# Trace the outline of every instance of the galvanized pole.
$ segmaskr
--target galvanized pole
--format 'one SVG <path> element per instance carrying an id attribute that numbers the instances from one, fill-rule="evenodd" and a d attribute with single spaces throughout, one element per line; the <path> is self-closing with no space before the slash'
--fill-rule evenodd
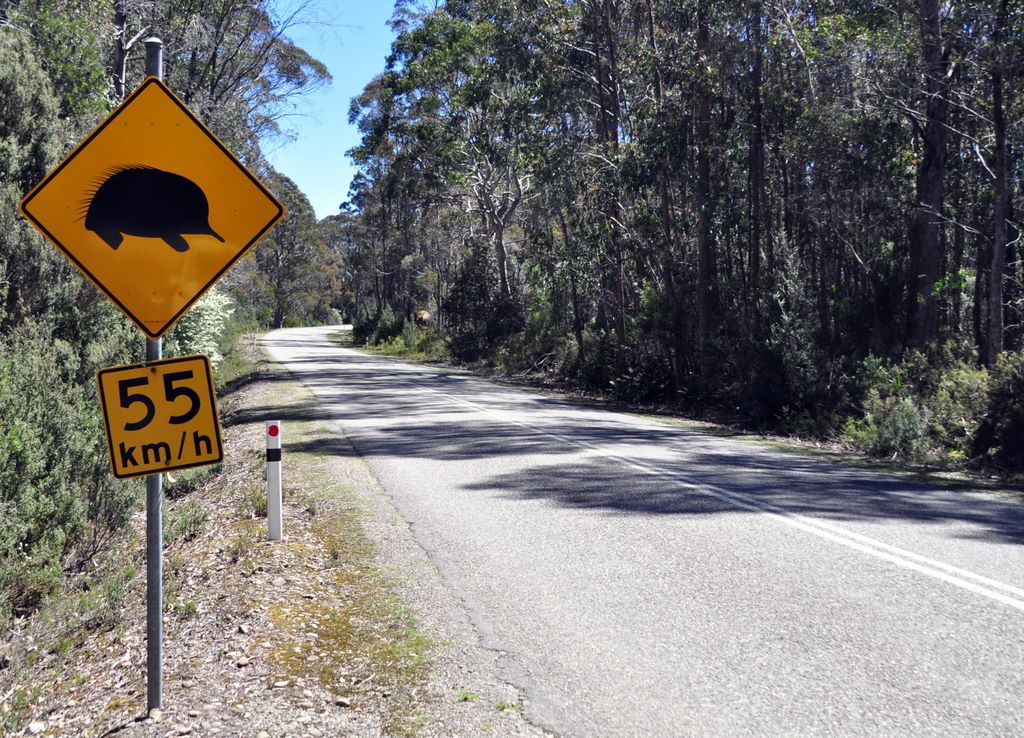
<path id="1" fill-rule="evenodd" d="M 147 501 L 147 712 L 162 708 L 163 614 L 162 549 L 162 474 L 153 474 L 146 477 Z M 163 79 L 162 59 L 162 40 L 152 37 L 145 40 L 146 54 L 146 75 Z M 162 339 L 147 339 L 146 363 L 162 359 Z"/>

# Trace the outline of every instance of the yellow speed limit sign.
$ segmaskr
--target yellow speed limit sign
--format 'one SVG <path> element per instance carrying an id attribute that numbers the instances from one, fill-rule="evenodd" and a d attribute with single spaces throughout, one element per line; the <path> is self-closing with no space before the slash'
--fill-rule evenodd
<path id="1" fill-rule="evenodd" d="M 126 478 L 215 463 L 223 460 L 223 447 L 210 365 L 206 356 L 197 355 L 152 362 L 147 364 L 115 367 L 100 370 L 97 379 L 113 473 L 116 478 Z"/>

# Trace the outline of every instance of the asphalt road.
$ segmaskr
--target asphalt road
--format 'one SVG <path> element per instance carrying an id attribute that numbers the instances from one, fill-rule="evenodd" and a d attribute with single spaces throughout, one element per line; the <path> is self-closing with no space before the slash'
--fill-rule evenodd
<path id="1" fill-rule="evenodd" d="M 1024 507 L 985 496 L 930 488 L 909 481 L 842 467 L 500 386 L 462 375 L 363 355 L 331 345 L 324 329 L 295 329 L 270 333 L 265 344 L 317 397 L 316 406 L 267 409 L 282 416 L 330 418 L 350 437 L 447 581 L 465 603 L 486 644 L 503 652 L 505 676 L 525 690 L 527 718 L 557 734 L 579 736 L 788 735 L 1024 735 Z M 321 451 L 349 452 L 330 434 L 312 444 Z"/>

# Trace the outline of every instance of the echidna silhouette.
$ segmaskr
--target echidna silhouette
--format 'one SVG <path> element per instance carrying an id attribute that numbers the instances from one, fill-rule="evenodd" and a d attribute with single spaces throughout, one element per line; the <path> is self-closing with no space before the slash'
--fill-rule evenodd
<path id="1" fill-rule="evenodd" d="M 129 166 L 116 169 L 105 178 L 88 201 L 84 228 L 94 232 L 114 250 L 118 249 L 126 235 L 161 239 L 178 252 L 188 251 L 190 247 L 182 234 L 211 235 L 223 244 L 224 239 L 214 231 L 209 222 L 209 205 L 205 194 L 197 184 L 183 176 L 154 168 L 142 166 Z"/>

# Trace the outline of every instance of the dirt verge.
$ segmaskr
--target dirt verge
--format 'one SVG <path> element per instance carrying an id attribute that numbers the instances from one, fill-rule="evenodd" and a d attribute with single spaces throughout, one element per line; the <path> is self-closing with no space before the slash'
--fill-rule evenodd
<path id="1" fill-rule="evenodd" d="M 308 392 L 287 375 L 264 364 L 221 394 L 226 459 L 222 468 L 182 475 L 169 486 L 165 512 L 165 616 L 164 711 L 145 716 L 145 572 L 140 513 L 133 532 L 89 572 L 73 577 L 65 591 L 32 618 L 12 624 L 0 645 L 0 735 L 87 736 L 253 736 L 420 735 L 425 736 L 544 735 L 521 717 L 522 695 L 497 677 L 497 654 L 483 648 L 468 618 L 336 424 L 296 414 L 313 401 Z M 267 543 L 263 420 L 284 419 L 285 541 Z"/>

